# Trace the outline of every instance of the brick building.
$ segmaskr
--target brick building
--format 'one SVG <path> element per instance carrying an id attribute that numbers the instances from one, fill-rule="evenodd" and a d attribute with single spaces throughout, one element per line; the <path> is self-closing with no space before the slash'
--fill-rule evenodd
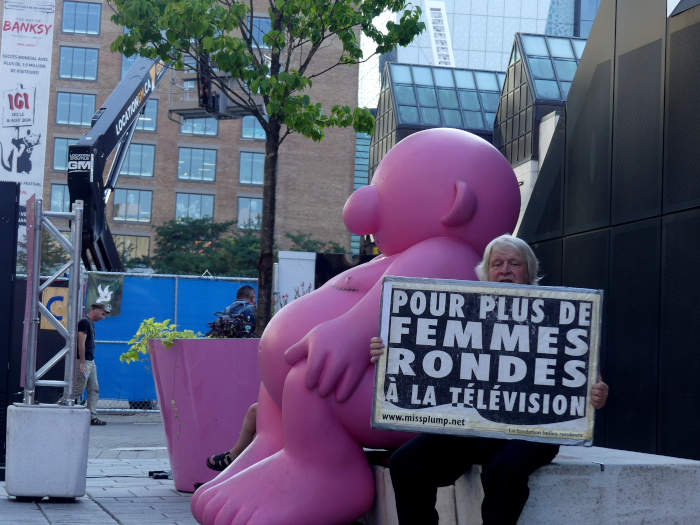
<path id="1" fill-rule="evenodd" d="M 118 248 L 132 257 L 152 254 L 154 227 L 174 218 L 213 216 L 215 221 L 238 220 L 238 227 L 252 227 L 261 212 L 265 134 L 252 116 L 237 120 L 193 119 L 183 122 L 170 110 L 196 98 L 195 74 L 170 70 L 161 82 L 137 128 L 116 188 L 107 204 L 107 216 Z M 91 117 L 118 83 L 132 61 L 110 51 L 109 45 L 123 30 L 111 22 L 111 10 L 105 2 L 56 0 L 53 58 L 43 201 L 57 211 L 67 209 L 66 160 L 67 146 L 88 131 Z M 278 169 L 276 236 L 279 249 L 290 247 L 285 232 L 310 234 L 313 238 L 349 246 L 350 237 L 342 222 L 342 207 L 353 186 L 355 133 L 352 129 L 330 129 L 320 144 L 293 133 L 282 144 Z M 328 109 L 334 104 L 357 105 L 357 67 L 339 67 L 317 80 L 308 94 Z M 313 70 L 319 70 L 337 61 L 342 47 L 337 42 L 326 45 L 316 56 Z M 267 1 L 256 0 L 254 14 L 261 17 L 264 27 Z"/>

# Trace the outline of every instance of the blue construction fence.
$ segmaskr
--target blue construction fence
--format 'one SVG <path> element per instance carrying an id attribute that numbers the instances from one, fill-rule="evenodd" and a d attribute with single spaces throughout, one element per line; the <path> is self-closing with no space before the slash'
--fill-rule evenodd
<path id="1" fill-rule="evenodd" d="M 190 329 L 203 335 L 208 331 L 208 323 L 215 319 L 215 312 L 221 311 L 234 300 L 239 287 L 250 284 L 257 291 L 257 280 L 253 278 L 231 278 L 160 275 L 123 274 L 124 280 L 120 315 L 107 317 L 95 325 L 96 341 L 95 361 L 97 365 L 100 390 L 100 408 L 154 408 L 156 399 L 155 388 L 147 356 L 142 361 L 128 364 L 120 362 L 119 356 L 128 349 L 128 341 L 133 337 L 142 321 L 152 317 L 157 321 L 168 319 L 177 324 L 177 330 Z"/>

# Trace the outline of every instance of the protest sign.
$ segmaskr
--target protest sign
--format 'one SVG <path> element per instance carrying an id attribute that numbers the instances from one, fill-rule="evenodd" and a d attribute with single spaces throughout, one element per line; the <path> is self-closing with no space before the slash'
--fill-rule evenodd
<path id="1" fill-rule="evenodd" d="M 593 437 L 594 411 L 588 400 L 589 388 L 597 380 L 602 298 L 602 291 L 596 290 L 450 280 L 386 277 L 383 283 L 379 333 L 388 348 L 377 363 L 372 423 L 374 428 L 523 439 L 553 443 L 590 445 Z"/>

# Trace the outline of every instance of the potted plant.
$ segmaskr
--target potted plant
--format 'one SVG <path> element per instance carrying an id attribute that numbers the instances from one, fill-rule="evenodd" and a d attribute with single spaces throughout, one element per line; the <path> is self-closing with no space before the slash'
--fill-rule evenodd
<path id="1" fill-rule="evenodd" d="M 136 361 L 148 353 L 161 411 L 176 490 L 193 492 L 195 483 L 205 483 L 218 473 L 206 467 L 206 458 L 229 448 L 235 441 L 248 406 L 256 400 L 260 381 L 257 366 L 257 348 L 259 339 L 201 338 L 191 330 L 177 331 L 175 325 L 168 320 L 157 322 L 152 318 L 143 321 L 130 343 L 129 350 L 119 358 L 124 362 Z"/>

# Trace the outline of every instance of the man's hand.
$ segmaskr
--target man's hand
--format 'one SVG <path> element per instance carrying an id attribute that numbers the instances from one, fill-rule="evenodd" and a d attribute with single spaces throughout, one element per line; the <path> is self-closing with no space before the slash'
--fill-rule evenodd
<path id="1" fill-rule="evenodd" d="M 379 360 L 380 356 L 384 354 L 385 350 L 385 346 L 383 340 L 379 337 L 373 337 L 370 341 L 370 362 L 374 364 Z"/>
<path id="2" fill-rule="evenodd" d="M 608 385 L 604 382 L 603 382 L 599 373 L 598 380 L 591 388 L 590 395 L 590 399 L 592 406 L 596 409 L 601 409 L 606 403 L 608 395 L 609 389 Z"/>
<path id="3" fill-rule="evenodd" d="M 79 364 L 79 370 L 82 375 L 85 376 L 87 371 L 86 362 L 83 360 L 81 360 Z"/>

